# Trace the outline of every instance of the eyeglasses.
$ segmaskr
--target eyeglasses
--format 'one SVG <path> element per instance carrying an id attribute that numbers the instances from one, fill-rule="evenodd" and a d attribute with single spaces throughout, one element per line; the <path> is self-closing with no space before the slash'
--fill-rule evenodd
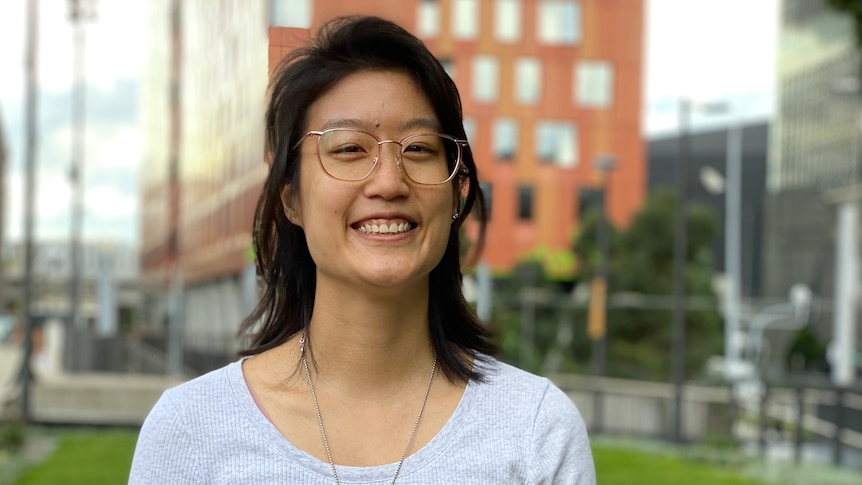
<path id="1" fill-rule="evenodd" d="M 412 134 L 399 141 L 391 140 L 382 140 L 373 134 L 351 128 L 336 128 L 323 131 L 309 131 L 306 136 L 317 136 L 318 158 L 325 173 L 336 179 L 347 181 L 359 181 L 369 176 L 380 160 L 380 147 L 386 143 L 393 143 L 399 146 L 399 152 L 396 158 L 396 163 L 400 170 L 413 182 L 423 185 L 437 185 L 451 181 L 461 166 L 462 147 L 467 146 L 467 142 L 444 134 L 428 133 Z"/>

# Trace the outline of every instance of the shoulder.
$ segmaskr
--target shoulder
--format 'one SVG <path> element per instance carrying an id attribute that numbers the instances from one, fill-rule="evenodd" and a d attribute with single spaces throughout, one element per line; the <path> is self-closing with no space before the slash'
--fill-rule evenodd
<path id="1" fill-rule="evenodd" d="M 176 394 L 195 394 L 200 393 L 215 392 L 224 386 L 228 384 L 232 377 L 242 376 L 242 372 L 241 367 L 242 361 L 235 361 L 226 365 L 189 380 L 170 389 L 166 392 Z"/>
<path id="2" fill-rule="evenodd" d="M 163 423 L 167 424 L 179 421 L 187 428 L 190 423 L 199 418 L 209 409 L 221 402 L 232 399 L 234 394 L 233 389 L 236 385 L 236 379 L 242 380 L 242 373 L 239 362 L 235 362 L 165 390 L 148 415 L 143 427 L 157 423 Z"/>
<path id="3" fill-rule="evenodd" d="M 133 460 L 130 483 L 185 483 L 198 481 L 201 470 L 197 452 L 208 443 L 213 436 L 226 428 L 226 422 L 235 420 L 240 407 L 236 405 L 233 379 L 242 379 L 241 370 L 236 362 L 166 390 L 153 407 L 141 427 Z"/>
<path id="4" fill-rule="evenodd" d="M 213 425 L 213 421 L 220 422 L 228 419 L 229 415 L 243 412 L 245 384 L 240 361 L 236 361 L 188 381 L 165 391 L 146 420 L 164 415 L 173 416 L 182 421 L 185 428 L 204 432 Z"/>
<path id="5" fill-rule="evenodd" d="M 554 408 L 562 407 L 577 411 L 572 400 L 547 378 L 539 376 L 505 363 L 492 359 L 481 365 L 481 369 L 485 376 L 485 381 L 480 385 L 486 385 L 496 393 L 506 395 L 509 402 L 520 402 L 537 406 L 550 406 Z"/>
<path id="6" fill-rule="evenodd" d="M 558 483 L 595 484 L 595 474 L 586 426 L 579 411 L 571 398 L 548 379 L 497 361 L 489 361 L 484 367 L 486 381 L 477 387 L 486 402 L 485 413 L 493 413 L 493 418 L 498 424 L 506 420 L 511 424 L 518 423 L 520 439 L 528 465 L 530 483 Z"/>
<path id="7" fill-rule="evenodd" d="M 532 432 L 540 431 L 535 426 L 542 424 L 546 417 L 553 417 L 557 423 L 568 422 L 574 427 L 583 427 L 583 421 L 579 412 L 573 401 L 550 380 L 496 360 L 489 359 L 477 365 L 478 370 L 484 375 L 484 381 L 471 383 L 480 412 L 493 412 L 500 418 L 501 414 L 532 428 Z"/>

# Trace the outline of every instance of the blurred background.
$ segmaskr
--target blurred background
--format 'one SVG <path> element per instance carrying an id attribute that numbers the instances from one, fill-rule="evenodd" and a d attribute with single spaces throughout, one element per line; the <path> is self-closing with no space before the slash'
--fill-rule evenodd
<path id="1" fill-rule="evenodd" d="M 280 60 L 332 16 L 370 13 L 392 19 L 423 39 L 461 89 L 466 132 L 478 166 L 491 217 L 486 246 L 477 263 L 465 269 L 465 290 L 481 317 L 497 329 L 505 361 L 553 379 L 577 402 L 594 436 L 637 436 L 677 443 L 721 442 L 766 458 L 827 463 L 862 471 L 862 336 L 859 327 L 860 200 L 862 196 L 862 2 L 851 0 L 304 0 L 5 0 L 0 7 L 0 170 L 0 403 L 5 417 L 40 423 L 138 426 L 163 389 L 236 359 L 243 343 L 235 332 L 258 298 L 250 231 L 255 204 L 265 175 L 263 122 L 268 76 Z"/>

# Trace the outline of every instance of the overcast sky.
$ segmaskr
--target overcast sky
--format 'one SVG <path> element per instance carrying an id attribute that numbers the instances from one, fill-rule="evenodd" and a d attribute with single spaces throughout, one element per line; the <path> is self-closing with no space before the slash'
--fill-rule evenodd
<path id="1" fill-rule="evenodd" d="M 681 94 L 701 100 L 730 101 L 734 108 L 732 118 L 754 119 L 767 117 L 772 111 L 774 58 L 779 0 L 647 0 L 643 131 L 648 136 L 671 132 L 677 127 L 677 104 Z M 97 18 L 88 23 L 85 54 L 88 83 L 85 183 L 85 238 L 135 244 L 138 237 L 138 176 L 142 140 L 137 126 L 138 106 L 138 87 L 146 46 L 146 0 L 97 0 Z M 39 73 L 40 91 L 37 218 L 36 233 L 39 239 L 59 239 L 68 237 L 70 196 L 68 178 L 71 125 L 72 29 L 67 19 L 68 0 L 40 0 Z M 0 4 L 0 114 L 9 147 L 6 187 L 6 235 L 19 240 L 22 233 L 24 50 L 26 0 L 3 0 Z M 701 115 L 694 118 L 693 123 L 700 126 L 726 124 L 729 116 Z"/>

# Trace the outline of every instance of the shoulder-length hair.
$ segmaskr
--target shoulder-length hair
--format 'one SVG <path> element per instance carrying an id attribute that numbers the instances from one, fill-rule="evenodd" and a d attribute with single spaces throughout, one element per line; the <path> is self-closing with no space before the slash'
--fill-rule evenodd
<path id="1" fill-rule="evenodd" d="M 316 266 L 310 255 L 303 230 L 289 221 L 285 215 L 281 194 L 285 187 L 295 187 L 291 194 L 298 193 L 300 151 L 295 147 L 309 129 L 306 118 L 309 107 L 337 83 L 352 73 L 373 70 L 402 72 L 412 77 L 430 101 L 444 133 L 466 140 L 458 89 L 440 63 L 419 39 L 390 21 L 374 17 L 344 17 L 326 23 L 308 46 L 295 50 L 282 61 L 270 82 L 266 126 L 267 153 L 271 166 L 256 208 L 253 236 L 257 270 L 263 286 L 263 294 L 255 309 L 242 323 L 240 333 L 251 337 L 250 345 L 241 355 L 253 355 L 278 346 L 309 327 L 315 296 Z M 453 222 L 446 249 L 440 263 L 430 272 L 428 316 L 431 336 L 441 369 L 449 380 L 483 379 L 483 365 L 496 350 L 488 330 L 477 318 L 463 296 L 459 231 L 465 215 L 472 213 L 479 227 L 479 237 L 472 254 L 478 254 L 484 241 L 486 218 L 485 204 L 471 150 L 464 146 L 462 157 L 462 169 L 453 181 L 453 196 L 460 200 L 460 216 Z"/>

